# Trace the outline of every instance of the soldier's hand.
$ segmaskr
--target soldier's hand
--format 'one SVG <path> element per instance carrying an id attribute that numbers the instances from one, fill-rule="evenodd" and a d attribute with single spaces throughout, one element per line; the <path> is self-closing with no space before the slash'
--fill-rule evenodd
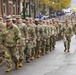
<path id="1" fill-rule="evenodd" d="M 28 43 L 28 40 L 26 40 L 26 43 Z"/>
<path id="2" fill-rule="evenodd" d="M 38 41 L 40 41 L 40 38 L 38 38 Z"/>

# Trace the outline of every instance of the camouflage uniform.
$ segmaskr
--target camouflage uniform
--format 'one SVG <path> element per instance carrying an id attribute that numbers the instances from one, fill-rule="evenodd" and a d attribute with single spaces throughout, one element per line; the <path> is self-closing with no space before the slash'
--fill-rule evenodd
<path id="1" fill-rule="evenodd" d="M 73 27 L 73 31 L 76 36 L 76 24 L 74 24 Z"/>
<path id="2" fill-rule="evenodd" d="M 21 32 L 21 38 L 22 36 L 21 40 L 22 38 L 21 47 L 20 45 L 19 50 L 20 60 L 21 62 L 24 58 L 24 54 L 25 44 L 25 36 L 26 38 L 25 31 L 25 25 L 26 24 L 22 23 L 22 21 L 18 22 L 16 22 L 16 24 Z M 16 20 L 21 20 L 21 16 L 19 15 L 17 15 Z"/>
<path id="3" fill-rule="evenodd" d="M 50 23 L 50 52 L 52 50 L 53 44 L 53 33 L 52 35 L 53 29 L 53 27 Z"/>
<path id="4" fill-rule="evenodd" d="M 62 23 L 59 23 L 58 26 L 58 40 L 61 40 L 62 38 Z"/>
<path id="5" fill-rule="evenodd" d="M 42 43 L 41 49 L 42 53 L 43 56 L 45 54 L 46 44 L 47 32 L 47 26 L 45 25 L 42 26 L 43 30 L 43 34 Z"/>
<path id="6" fill-rule="evenodd" d="M 26 24 L 27 25 L 26 29 L 27 33 L 26 38 L 26 47 L 25 52 L 26 56 L 26 60 L 29 64 L 30 61 L 30 59 L 32 52 L 32 50 L 35 45 L 34 39 L 35 37 L 35 31 L 33 26 L 29 24 L 28 25 Z"/>
<path id="7" fill-rule="evenodd" d="M 20 45 L 21 39 L 21 34 L 17 26 L 13 24 L 9 25 L 6 25 L 6 27 L 7 28 L 3 29 L 2 34 L 2 38 L 3 44 L 2 45 L 4 46 L 5 52 L 5 57 L 7 69 L 6 72 L 10 72 L 11 70 L 11 69 L 12 63 L 11 65 L 12 61 L 13 60 L 15 64 L 15 69 L 18 69 L 19 53 L 19 52 L 17 48 L 17 45 Z M 7 18 L 6 21 L 13 21 L 9 18 Z"/>
<path id="8" fill-rule="evenodd" d="M 37 43 L 36 50 L 37 48 L 36 53 L 37 57 L 40 58 L 41 49 L 43 36 L 43 30 L 42 25 L 38 24 L 37 27 L 37 40 L 36 41 Z"/>
<path id="9" fill-rule="evenodd" d="M 46 52 L 47 54 L 50 49 L 50 33 L 51 29 L 50 31 L 50 26 L 51 25 L 47 24 L 47 32 L 46 43 Z"/>
<path id="10" fill-rule="evenodd" d="M 52 49 L 54 50 L 56 43 L 56 33 L 57 35 L 56 30 L 56 28 L 53 23 L 52 30 L 52 41 L 53 39 L 52 44 Z"/>
<path id="11" fill-rule="evenodd" d="M 64 40 L 63 38 L 64 44 L 64 48 L 65 46 L 64 52 L 67 50 L 69 53 L 71 39 L 72 28 L 69 24 L 65 24 L 63 28 L 63 36 Z"/>
<path id="12" fill-rule="evenodd" d="M 32 47 L 31 60 L 33 60 L 34 59 L 36 46 L 36 25 L 33 23 L 31 24 L 30 25 L 32 29 Z"/>
<path id="13" fill-rule="evenodd" d="M 5 24 L 1 22 L 0 23 L 0 67 L 2 64 L 2 59 L 4 51 L 1 47 L 2 43 L 2 38 L 1 33 L 2 35 L 2 31 L 5 27 Z"/>

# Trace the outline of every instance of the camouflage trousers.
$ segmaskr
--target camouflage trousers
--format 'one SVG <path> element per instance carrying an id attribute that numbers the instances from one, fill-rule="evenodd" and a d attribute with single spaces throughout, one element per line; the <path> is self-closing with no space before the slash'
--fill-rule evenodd
<path id="1" fill-rule="evenodd" d="M 51 34 L 50 39 L 50 50 L 54 49 L 53 48 L 53 36 Z"/>
<path id="2" fill-rule="evenodd" d="M 70 36 L 66 36 L 64 40 L 64 45 L 65 49 L 69 49 L 68 50 L 70 49 L 70 44 L 71 40 Z"/>
<path id="3" fill-rule="evenodd" d="M 35 55 L 36 45 L 36 40 L 35 40 L 33 41 L 32 42 L 32 48 L 31 55 Z"/>
<path id="4" fill-rule="evenodd" d="M 32 41 L 28 41 L 30 42 L 26 43 L 26 47 L 24 51 L 24 52 L 26 55 L 26 57 L 30 57 L 32 53 Z"/>
<path id="5" fill-rule="evenodd" d="M 18 62 L 19 60 L 19 53 L 18 49 L 15 48 L 17 47 L 5 47 L 5 55 L 4 55 L 6 62 L 6 67 L 11 67 L 12 65 L 12 61 L 14 61 L 14 63 Z"/>
<path id="6" fill-rule="evenodd" d="M 18 59 L 23 60 L 24 58 L 24 50 L 26 45 L 25 44 L 25 40 L 22 40 L 21 45 L 18 49 L 19 49 L 19 54 L 20 58 Z"/>
<path id="7" fill-rule="evenodd" d="M 53 50 L 54 50 L 56 43 L 56 36 L 54 35 L 52 35 L 53 43 L 52 41 L 52 46 Z"/>
<path id="8" fill-rule="evenodd" d="M 42 53 L 45 53 L 46 47 L 46 39 L 44 39 L 42 40 L 41 49 Z"/>
<path id="9" fill-rule="evenodd" d="M 17 49 L 19 49 L 19 54 L 20 58 L 18 59 L 23 60 L 24 58 L 24 51 L 25 47 L 23 46 L 21 46 Z"/>
<path id="10" fill-rule="evenodd" d="M 36 49 L 35 53 L 41 53 L 41 47 L 42 41 L 40 40 L 36 40 Z"/>
<path id="11" fill-rule="evenodd" d="M 2 62 L 3 55 L 1 51 L 0 54 L 0 62 Z"/>
<path id="12" fill-rule="evenodd" d="M 50 39 L 49 36 L 46 40 L 46 52 L 50 50 Z"/>

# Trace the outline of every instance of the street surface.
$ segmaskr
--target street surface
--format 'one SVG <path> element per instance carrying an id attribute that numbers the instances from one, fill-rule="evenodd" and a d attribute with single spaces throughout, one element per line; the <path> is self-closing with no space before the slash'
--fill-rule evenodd
<path id="1" fill-rule="evenodd" d="M 0 68 L 0 75 L 76 75 L 76 39 L 74 35 L 72 38 L 71 44 L 70 53 L 66 52 L 65 54 L 64 52 L 64 48 L 63 41 L 57 41 L 55 50 L 51 52 L 50 52 L 44 56 L 41 56 L 41 58 L 36 58 L 35 60 L 31 61 L 32 62 L 28 64 L 27 62 L 26 64 L 24 59 L 23 66 L 23 67 L 18 70 L 14 70 L 14 66 L 12 69 L 14 71 L 9 72 L 11 73 L 7 73 L 6 74 L 5 69 L 6 71 L 5 62 L 3 62 L 3 66 L 1 67 Z"/>

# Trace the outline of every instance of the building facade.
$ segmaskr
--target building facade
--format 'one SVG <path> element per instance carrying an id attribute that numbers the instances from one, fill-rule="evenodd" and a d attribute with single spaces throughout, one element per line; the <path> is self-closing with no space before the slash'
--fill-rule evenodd
<path id="1" fill-rule="evenodd" d="M 19 10 L 21 10 L 20 7 L 21 0 L 0 0 L 0 15 L 4 15 L 2 16 L 9 15 L 13 15 L 20 14 L 21 11 Z"/>

